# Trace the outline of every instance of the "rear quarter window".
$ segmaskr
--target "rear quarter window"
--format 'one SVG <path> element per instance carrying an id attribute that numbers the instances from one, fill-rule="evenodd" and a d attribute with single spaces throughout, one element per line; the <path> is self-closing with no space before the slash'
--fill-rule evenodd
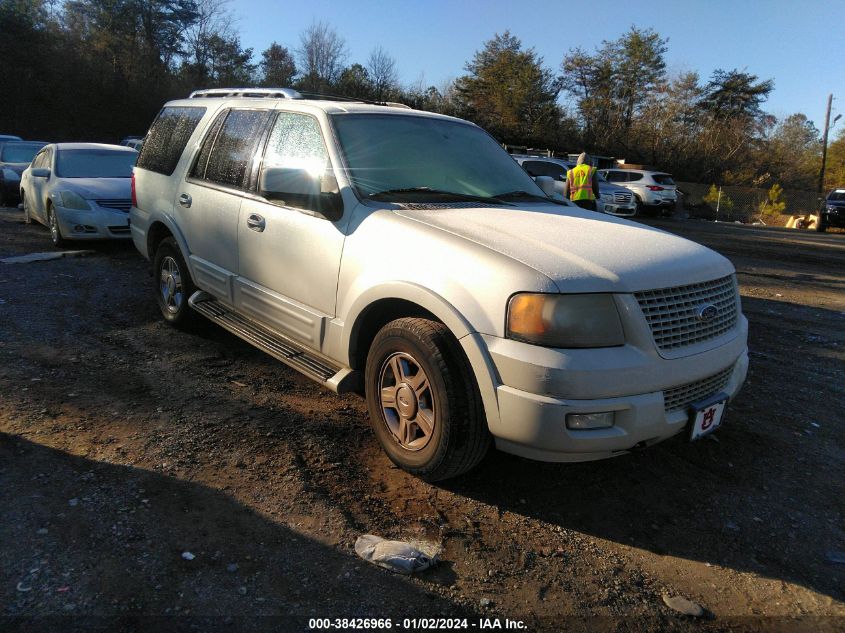
<path id="1" fill-rule="evenodd" d="M 137 167 L 165 175 L 172 175 L 189 139 L 206 111 L 205 107 L 165 107 L 153 123 L 149 131 L 138 158 Z"/>

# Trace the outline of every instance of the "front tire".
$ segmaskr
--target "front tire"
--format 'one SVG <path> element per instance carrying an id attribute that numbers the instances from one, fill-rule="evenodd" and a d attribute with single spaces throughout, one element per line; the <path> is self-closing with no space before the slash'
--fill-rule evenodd
<path id="1" fill-rule="evenodd" d="M 456 340 L 442 323 L 422 318 L 401 318 L 388 323 L 376 336 L 369 351 L 365 372 L 366 394 L 371 424 L 378 440 L 390 459 L 399 467 L 427 481 L 437 481 L 457 476 L 471 469 L 481 461 L 490 446 L 490 435 L 487 429 L 479 392 L 469 364 Z"/>
<path id="2" fill-rule="evenodd" d="M 177 327 L 186 329 L 195 324 L 197 316 L 188 303 L 188 299 L 196 290 L 185 261 L 177 244 L 172 237 L 167 237 L 160 242 L 155 252 L 154 263 L 154 274 L 157 302 L 162 315 L 167 322 Z"/>
<path id="3" fill-rule="evenodd" d="M 52 206 L 48 205 L 47 209 L 48 223 L 48 227 L 50 231 L 52 244 L 57 248 L 64 248 L 68 245 L 67 242 L 62 235 L 56 214 Z"/>

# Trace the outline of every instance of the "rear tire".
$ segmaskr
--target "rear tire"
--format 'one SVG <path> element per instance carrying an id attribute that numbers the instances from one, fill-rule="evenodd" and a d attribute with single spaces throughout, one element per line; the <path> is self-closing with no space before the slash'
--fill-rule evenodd
<path id="1" fill-rule="evenodd" d="M 817 232 L 822 232 L 822 233 L 826 232 L 827 228 L 827 227 L 820 214 L 819 218 L 816 223 L 816 227 L 815 228 Z"/>
<path id="2" fill-rule="evenodd" d="M 183 329 L 188 329 L 197 323 L 198 316 L 189 306 L 188 299 L 196 290 L 183 256 L 175 240 L 171 237 L 167 237 L 160 242 L 155 252 L 154 263 L 154 278 L 157 302 L 162 315 L 167 322 L 176 327 Z"/>
<path id="3" fill-rule="evenodd" d="M 28 225 L 32 223 L 32 219 L 29 208 L 27 197 L 25 193 L 21 194 L 23 210 L 24 218 L 24 223 Z"/>
<path id="4" fill-rule="evenodd" d="M 430 482 L 456 477 L 477 465 L 487 452 L 491 439 L 488 431 L 478 388 L 468 362 L 455 338 L 442 323 L 422 318 L 400 318 L 385 325 L 376 336 L 369 351 L 365 372 L 366 395 L 371 424 L 377 438 L 391 461 L 408 472 Z"/>

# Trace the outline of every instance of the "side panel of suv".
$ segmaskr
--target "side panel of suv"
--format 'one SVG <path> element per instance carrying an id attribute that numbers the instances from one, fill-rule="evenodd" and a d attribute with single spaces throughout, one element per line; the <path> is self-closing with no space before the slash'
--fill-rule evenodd
<path id="1" fill-rule="evenodd" d="M 358 392 L 366 398 L 373 432 L 391 461 L 428 481 L 456 476 L 480 462 L 492 441 L 500 450 L 547 461 L 581 461 L 616 456 L 686 431 L 692 440 L 718 427 L 716 416 L 741 387 L 747 370 L 747 322 L 741 313 L 734 270 L 728 261 L 704 247 L 654 229 L 551 200 L 490 136 L 475 125 L 449 117 L 388 106 L 307 100 L 286 89 L 251 89 L 248 94 L 218 89 L 166 104 L 149 131 L 135 171 L 131 230 L 136 246 L 153 264 L 155 295 L 163 317 L 177 327 L 190 327 L 199 316 L 208 319 L 337 393 Z"/>

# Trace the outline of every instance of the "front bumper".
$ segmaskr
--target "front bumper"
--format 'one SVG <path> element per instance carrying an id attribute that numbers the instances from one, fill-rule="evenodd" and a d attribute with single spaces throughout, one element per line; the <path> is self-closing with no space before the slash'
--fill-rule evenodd
<path id="1" fill-rule="evenodd" d="M 626 205 L 618 204 L 611 202 L 603 202 L 601 199 L 596 202 L 600 210 L 607 214 L 623 217 L 630 217 L 636 215 L 636 205 L 634 204 Z"/>
<path id="2" fill-rule="evenodd" d="M 75 240 L 131 239 L 128 213 L 118 210 L 102 207 L 92 204 L 92 210 L 78 210 L 55 206 L 54 208 L 63 239 Z"/>
<path id="3" fill-rule="evenodd" d="M 690 393 L 693 402 L 713 394 L 702 394 L 696 385 L 709 385 L 714 376 L 724 376 L 713 393 L 725 392 L 731 399 L 738 393 L 745 379 L 748 367 L 747 322 L 743 316 L 737 327 L 716 346 L 686 357 L 668 359 L 651 350 L 630 346 L 588 350 L 554 350 L 489 336 L 482 336 L 500 380 L 495 390 L 499 416 L 491 431 L 500 450 L 540 461 L 571 462 L 608 458 L 657 443 L 684 431 L 689 421 L 688 402 L 670 404 L 669 410 L 663 393 Z M 573 430 L 566 427 L 567 413 L 614 412 L 614 426 L 605 429 Z"/>

